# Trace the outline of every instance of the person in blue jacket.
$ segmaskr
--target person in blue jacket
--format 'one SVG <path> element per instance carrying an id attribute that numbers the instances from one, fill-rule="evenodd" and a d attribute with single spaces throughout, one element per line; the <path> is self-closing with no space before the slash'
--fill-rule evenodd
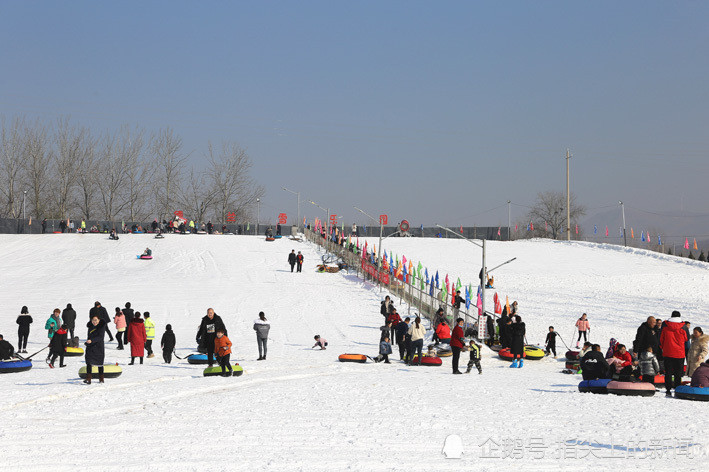
<path id="1" fill-rule="evenodd" d="M 392 354 L 392 349 L 389 338 L 388 336 L 384 336 L 383 340 L 380 343 L 379 351 L 379 355 L 374 359 L 375 362 L 379 362 L 384 361 L 384 363 L 390 363 L 388 355 Z"/>

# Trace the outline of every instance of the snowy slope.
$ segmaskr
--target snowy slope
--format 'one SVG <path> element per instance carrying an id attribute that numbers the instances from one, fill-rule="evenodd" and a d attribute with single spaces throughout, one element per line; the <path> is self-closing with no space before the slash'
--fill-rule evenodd
<path id="1" fill-rule="evenodd" d="M 28 305 L 35 319 L 28 349 L 31 353 L 47 344 L 43 324 L 52 309 L 72 302 L 82 321 L 96 299 L 110 310 L 130 300 L 138 311 L 151 311 L 159 337 L 166 322 L 176 330 L 179 356 L 192 352 L 197 325 L 209 306 L 215 308 L 229 328 L 235 358 L 247 372 L 240 378 L 202 378 L 201 368 L 179 360 L 165 366 L 159 354 L 142 366 L 127 366 L 127 351 L 115 351 L 115 343 L 108 344 L 107 361 L 123 364 L 124 375 L 103 385 L 83 386 L 76 374 L 83 360 L 68 357 L 69 368 L 49 370 L 40 354 L 30 372 L 0 376 L 0 470 L 70 470 L 92 468 L 103 470 L 368 470 L 519 470 L 523 467 L 560 470 L 621 467 L 625 470 L 699 470 L 707 465 L 707 457 L 622 460 L 630 440 L 688 439 L 698 453 L 709 443 L 698 421 L 707 405 L 655 396 L 647 399 L 584 395 L 577 393 L 578 377 L 560 374 L 563 363 L 549 358 L 513 371 L 486 351 L 481 375 L 451 376 L 449 358 L 441 368 L 414 368 L 398 364 L 338 364 L 337 355 L 348 351 L 376 355 L 380 323 L 378 290 L 346 274 L 318 274 L 312 269 L 319 255 L 311 245 L 282 240 L 267 244 L 260 236 L 174 236 L 155 241 L 148 235 L 125 235 L 116 243 L 100 235 L 0 236 L 1 257 L 10 264 L 0 275 L 0 332 L 15 345 L 15 319 L 22 305 Z M 519 301 L 532 342 L 541 342 L 548 323 L 559 325 L 566 339 L 576 316 L 583 310 L 591 315 L 592 337 L 605 343 L 611 334 L 628 343 L 642 318 L 680 308 L 688 319 L 707 325 L 706 265 L 591 245 L 527 241 L 490 244 L 490 266 L 515 256 L 519 259 L 495 274 L 499 292 Z M 479 270 L 479 250 L 464 241 L 390 238 L 384 247 L 471 282 Z M 252 323 L 261 309 L 272 323 L 268 361 L 255 362 L 258 355 Z M 583 458 L 557 459 L 560 443 L 575 439 L 601 443 Z M 485 458 L 480 443 L 522 446 L 520 458 Z M 441 452 L 446 436 L 458 434 L 464 445 L 462 460 L 445 460 Z M 292 248 L 305 253 L 304 273 L 292 275 L 285 259 Z M 311 351 L 314 333 L 327 337 L 331 347 L 326 351 Z M 153 262 L 134 259 L 148 244 L 155 252 Z"/>

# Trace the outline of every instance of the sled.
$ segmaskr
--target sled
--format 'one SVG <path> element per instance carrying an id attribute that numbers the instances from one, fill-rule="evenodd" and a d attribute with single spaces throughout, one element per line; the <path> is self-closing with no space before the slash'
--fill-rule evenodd
<path id="1" fill-rule="evenodd" d="M 104 378 L 115 378 L 119 377 L 122 373 L 122 369 L 120 366 L 113 364 L 104 364 Z M 82 366 L 79 371 L 79 377 L 83 379 L 87 378 L 87 366 Z M 99 376 L 98 366 L 92 366 L 92 376 Z"/>

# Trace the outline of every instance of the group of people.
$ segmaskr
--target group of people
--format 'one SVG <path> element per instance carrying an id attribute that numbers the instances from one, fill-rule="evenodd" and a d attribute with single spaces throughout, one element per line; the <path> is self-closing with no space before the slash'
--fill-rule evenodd
<path id="1" fill-rule="evenodd" d="M 292 273 L 297 265 L 297 272 L 302 272 L 302 266 L 304 258 L 300 250 L 296 255 L 295 250 L 292 250 L 288 257 L 288 262 L 291 268 Z"/>
<path id="2" fill-rule="evenodd" d="M 599 345 L 586 342 L 579 355 L 583 378 L 587 380 L 607 378 L 616 378 L 622 380 L 640 380 L 652 383 L 657 375 L 664 374 L 666 395 L 671 397 L 673 389 L 682 384 L 686 364 L 686 375 L 691 377 L 691 387 L 709 387 L 709 335 L 705 335 L 701 327 L 694 327 L 690 336 L 691 322 L 683 320 L 679 311 L 673 311 L 669 319 L 661 321 L 651 316 L 638 328 L 632 347 L 632 354 L 624 344 L 618 343 L 613 337 L 610 341 L 609 347 L 604 356 Z"/>

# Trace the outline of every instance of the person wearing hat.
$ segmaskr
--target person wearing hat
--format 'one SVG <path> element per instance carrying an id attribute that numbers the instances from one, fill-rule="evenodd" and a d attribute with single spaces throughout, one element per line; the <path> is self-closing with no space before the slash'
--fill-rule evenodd
<path id="1" fill-rule="evenodd" d="M 685 324 L 681 317 L 680 311 L 673 311 L 670 319 L 665 322 L 660 337 L 660 346 L 664 358 L 665 378 L 666 396 L 672 396 L 671 389 L 681 385 L 681 381 L 684 371 L 685 349 L 685 344 L 687 341 L 687 335 L 684 329 Z"/>

